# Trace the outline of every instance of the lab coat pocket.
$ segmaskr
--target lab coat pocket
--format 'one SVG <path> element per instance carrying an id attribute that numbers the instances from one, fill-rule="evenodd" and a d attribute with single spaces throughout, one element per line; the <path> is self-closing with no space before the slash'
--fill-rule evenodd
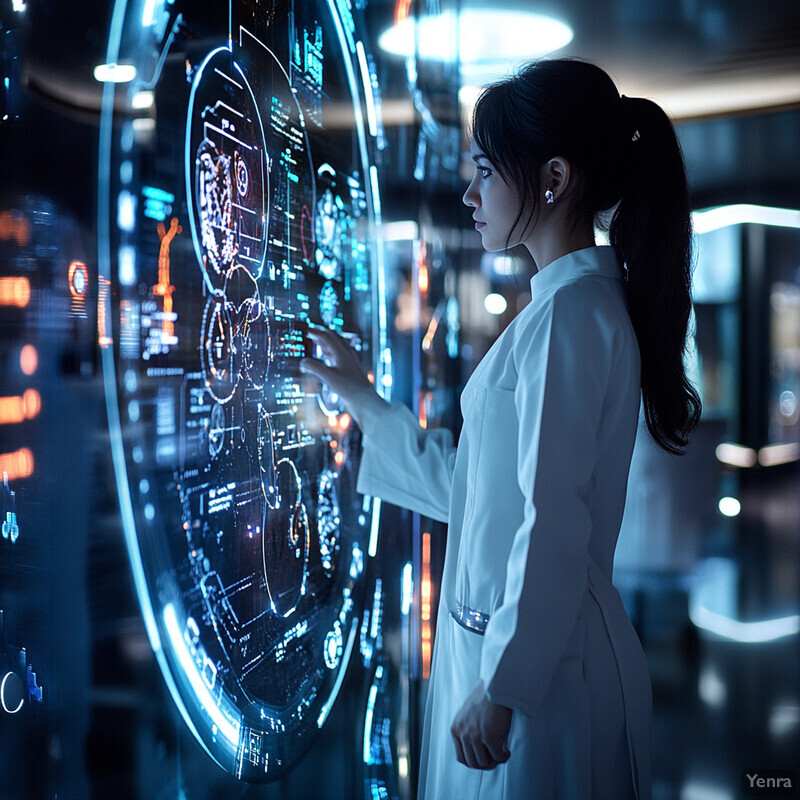
<path id="1" fill-rule="evenodd" d="M 451 629 L 453 680 L 458 693 L 462 694 L 458 707 L 462 703 L 477 684 L 480 678 L 479 669 L 480 665 L 483 637 L 480 633 L 465 629 L 451 614 L 449 618 L 449 622 Z"/>

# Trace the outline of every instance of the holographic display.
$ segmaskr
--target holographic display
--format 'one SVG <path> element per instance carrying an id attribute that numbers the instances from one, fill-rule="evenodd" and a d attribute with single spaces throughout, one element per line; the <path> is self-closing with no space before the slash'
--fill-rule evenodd
<path id="1" fill-rule="evenodd" d="M 300 759 L 330 711 L 361 628 L 365 561 L 374 549 L 378 504 L 354 491 L 361 436 L 335 396 L 299 370 L 309 323 L 345 334 L 381 387 L 389 385 L 381 261 L 375 230 L 379 221 L 374 86 L 359 82 L 367 64 L 349 4 L 341 2 L 205 3 L 119 2 L 111 26 L 108 61 L 135 65 L 138 78 L 125 89 L 106 85 L 101 139 L 100 328 L 115 465 L 129 551 L 150 639 L 176 703 L 199 741 L 224 768 L 245 781 L 276 779 Z"/>

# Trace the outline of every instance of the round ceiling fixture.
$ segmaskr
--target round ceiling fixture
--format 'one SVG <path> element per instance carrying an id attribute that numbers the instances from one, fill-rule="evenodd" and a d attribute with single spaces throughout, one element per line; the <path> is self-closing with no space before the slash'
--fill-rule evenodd
<path id="1" fill-rule="evenodd" d="M 464 72 L 479 71 L 501 64 L 507 67 L 508 62 L 541 57 L 566 46 L 573 38 L 573 31 L 566 23 L 549 16 L 523 11 L 506 9 L 468 8 L 458 13 L 450 11 L 418 18 L 405 17 L 379 36 L 379 46 L 385 51 L 399 56 L 410 57 L 416 54 L 419 58 L 442 61 L 460 61 Z"/>

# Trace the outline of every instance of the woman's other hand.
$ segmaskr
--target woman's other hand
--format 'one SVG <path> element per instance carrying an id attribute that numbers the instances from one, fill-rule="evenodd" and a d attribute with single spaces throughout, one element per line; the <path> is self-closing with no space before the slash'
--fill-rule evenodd
<path id="1" fill-rule="evenodd" d="M 367 404 L 384 402 L 377 394 L 361 364 L 357 353 L 345 338 L 327 328 L 309 327 L 306 334 L 321 352 L 321 358 L 304 357 L 299 365 L 302 372 L 314 375 L 326 384 L 330 390 L 338 395 L 358 424 L 359 413 Z"/>
<path id="2" fill-rule="evenodd" d="M 489 700 L 481 680 L 459 710 L 451 725 L 451 733 L 455 747 L 457 760 L 466 766 L 472 768 L 490 770 L 507 761 L 510 756 L 507 743 L 511 723 L 512 713 L 510 708 L 496 704 Z"/>

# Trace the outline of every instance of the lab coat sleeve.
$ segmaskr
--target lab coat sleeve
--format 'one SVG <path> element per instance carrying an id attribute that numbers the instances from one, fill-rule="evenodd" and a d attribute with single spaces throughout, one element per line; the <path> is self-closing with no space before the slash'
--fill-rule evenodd
<path id="1" fill-rule="evenodd" d="M 379 497 L 386 501 L 443 522 L 448 522 L 452 480 L 456 450 L 451 432 L 443 429 L 423 430 L 411 410 L 401 403 L 371 404 L 358 417 L 364 437 L 364 443 L 357 485 L 358 492 Z"/>
<path id="2" fill-rule="evenodd" d="M 611 327 L 599 317 L 590 292 L 574 283 L 559 289 L 547 314 L 516 336 L 512 351 L 518 377 L 514 397 L 519 426 L 518 451 L 518 480 L 524 499 L 524 519 L 514 536 L 506 570 L 506 584 L 502 603 L 492 614 L 485 633 L 480 674 L 490 700 L 532 715 L 545 695 L 577 619 L 578 612 L 588 584 L 588 543 L 593 525 L 585 499 L 595 460 L 598 432 L 613 362 Z"/>

